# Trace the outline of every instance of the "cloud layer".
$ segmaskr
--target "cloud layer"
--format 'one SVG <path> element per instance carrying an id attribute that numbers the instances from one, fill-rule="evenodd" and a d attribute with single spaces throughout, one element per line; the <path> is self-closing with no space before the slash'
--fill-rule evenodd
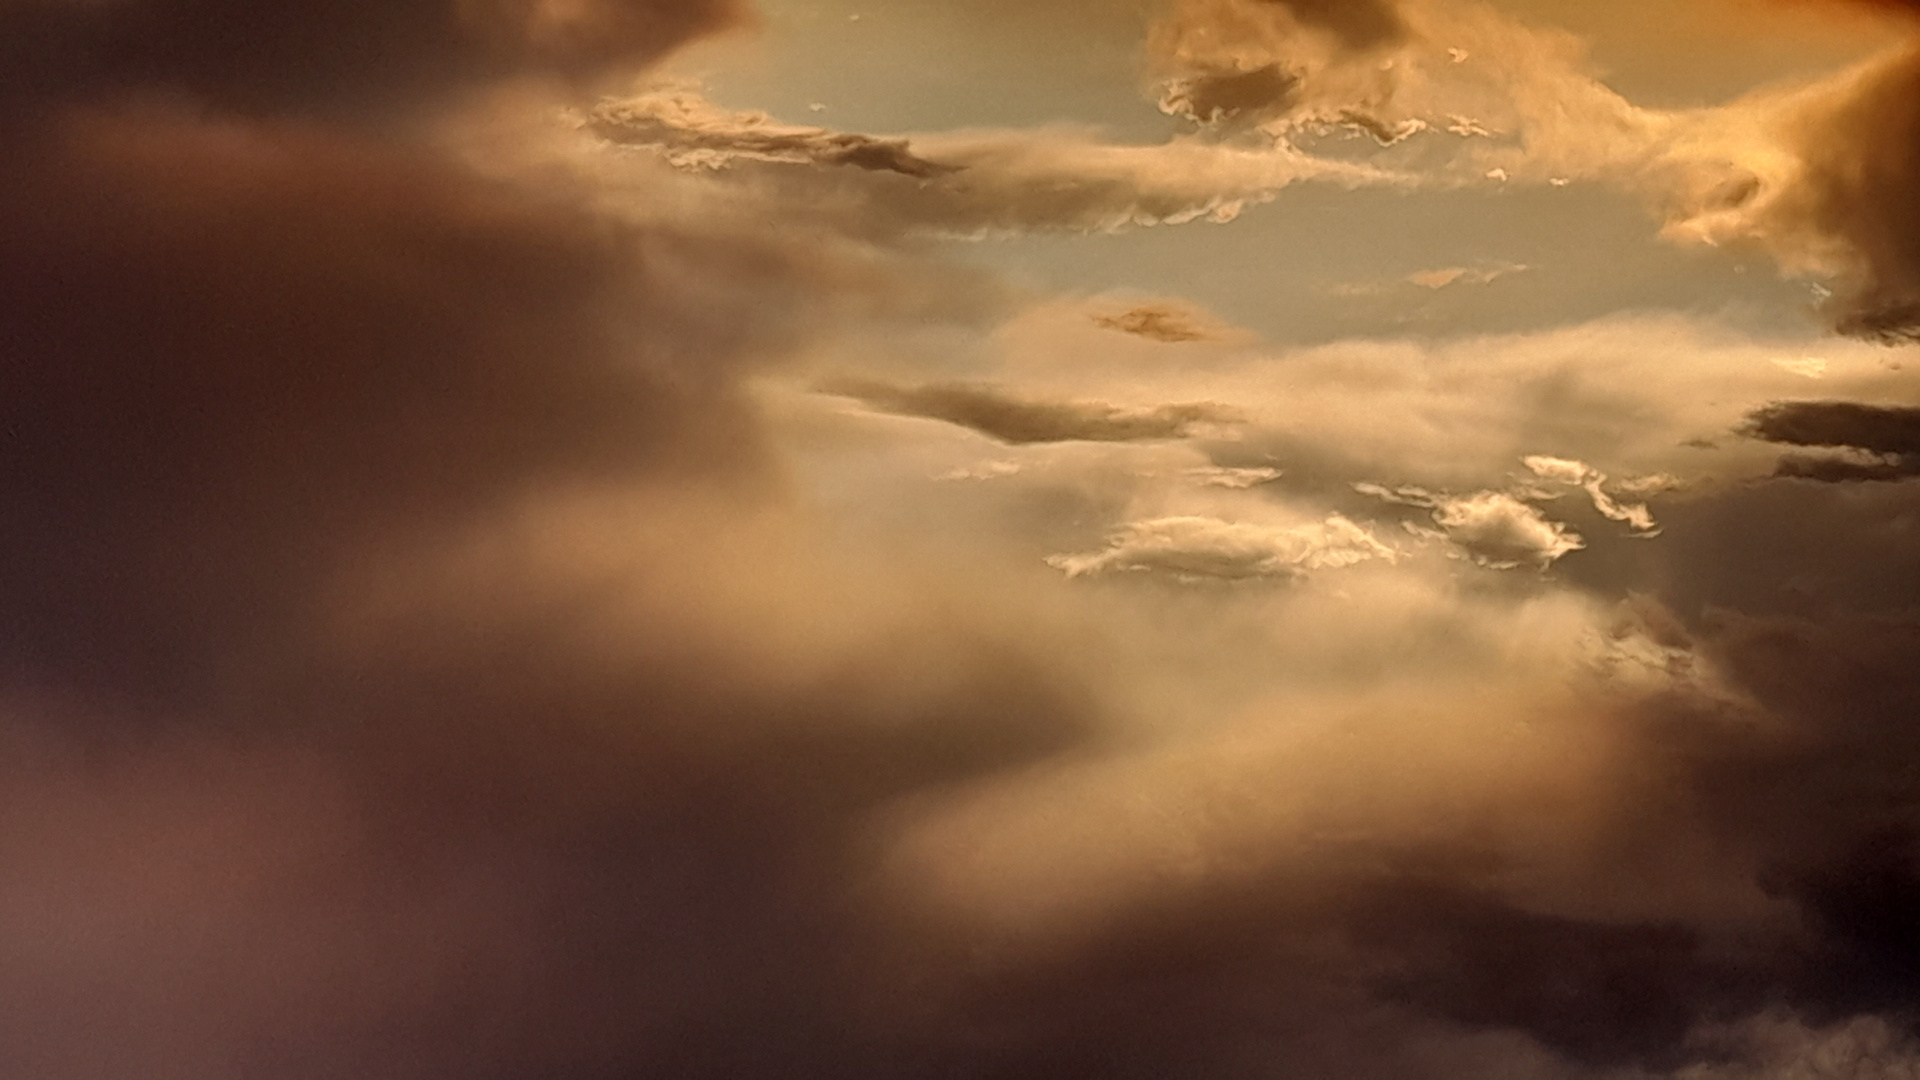
<path id="1" fill-rule="evenodd" d="M 1353 183 L 1399 182 L 1394 170 L 1332 161 L 1285 142 L 1318 123 L 1357 126 L 1415 152 L 1430 114 L 1453 101 L 1518 103 L 1486 123 L 1522 183 L 1548 169 L 1696 191 L 1698 146 L 1645 147 L 1681 122 L 1630 109 L 1579 72 L 1561 37 L 1527 34 L 1476 7 L 1195 0 L 1177 5 L 1149 44 L 1204 130 L 1162 145 L 1114 145 L 1080 132 L 968 132 L 906 140 L 777 124 L 682 96 L 591 104 L 491 158 L 445 116 L 512 141 L 488 93 L 530 76 L 567 86 L 630 74 L 739 14 L 729 4 L 0 2 L 0 1073 L 46 1079 L 1339 1077 L 1719 1080 L 1914 1067 L 1920 945 L 1920 572 L 1912 484 L 1805 484 L 1781 446 L 1904 475 L 1917 444 L 1906 377 L 1865 347 L 1836 343 L 1821 369 L 1831 400 L 1799 401 L 1785 345 L 1692 324 L 1621 317 L 1530 336 L 1343 341 L 1288 349 L 1218 328 L 1187 304 L 1090 301 L 1085 294 L 974 307 L 940 294 L 964 275 L 928 237 L 1096 229 L 1229 216 L 1319 176 Z M 1791 99 L 1845 123 L 1792 129 L 1779 174 L 1716 161 L 1726 236 L 1833 258 L 1876 335 L 1897 339 L 1906 281 L 1907 60 L 1900 56 Z M 1773 95 L 1728 115 L 1798 116 Z"/>

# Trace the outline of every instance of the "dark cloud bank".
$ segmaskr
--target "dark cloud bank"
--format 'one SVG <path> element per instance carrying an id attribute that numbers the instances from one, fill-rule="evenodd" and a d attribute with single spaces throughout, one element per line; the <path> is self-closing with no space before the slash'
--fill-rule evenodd
<path id="1" fill-rule="evenodd" d="M 1776 403 L 1754 413 L 1749 419 L 1749 433 L 1766 441 L 1800 447 L 1815 447 L 1838 451 L 1839 455 L 1790 454 L 1783 457 L 1777 470 L 1781 476 L 1830 481 L 1865 480 L 1893 480 L 1920 474 L 1920 409 L 1827 401 Z"/>
<path id="2" fill-rule="evenodd" d="M 1724 665 L 1766 720 L 1678 692 L 1615 716 L 1629 764 L 1606 829 L 1532 861 L 1482 842 L 1515 807 L 1479 811 L 1465 779 L 1458 812 L 1419 830 L 1327 836 L 1314 860 L 1146 898 L 1044 949 L 978 937 L 904 911 L 873 867 L 879 810 L 1084 746 L 1098 708 L 1049 643 L 900 611 L 820 644 L 842 594 L 779 569 L 783 538 L 755 541 L 750 513 L 771 472 L 734 380 L 795 342 L 811 288 L 803 253 L 698 230 L 639 229 L 471 172 L 392 133 L 392 110 L 518 72 L 580 77 L 646 60 L 735 14 L 722 3 L 6 3 L 0 9 L 9 150 L 0 171 L 0 857 L 0 1073 L 40 1080 L 409 1077 L 1569 1077 L 1741 1059 L 1743 1019 L 1783 1008 L 1812 1028 L 1877 1015 L 1895 1055 L 1920 999 L 1917 631 L 1911 608 L 1819 618 L 1629 607 L 1620 634 L 1695 647 Z M 861 395 L 882 408 L 950 419 L 1004 439 L 1175 437 L 1210 410 L 1139 415 L 1009 401 L 982 391 L 880 389 Z M 1752 873 L 1766 915 L 1644 913 L 1639 858 L 1679 824 L 1702 831 Z M 1630 902 L 1601 915 L 1514 883 L 1586 862 Z M 600 492 L 624 491 L 609 562 L 594 544 Z"/>

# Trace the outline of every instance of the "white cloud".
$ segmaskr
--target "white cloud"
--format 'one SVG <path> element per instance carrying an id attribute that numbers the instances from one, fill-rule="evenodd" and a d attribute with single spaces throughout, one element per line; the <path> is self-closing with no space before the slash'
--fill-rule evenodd
<path id="1" fill-rule="evenodd" d="M 1277 480 L 1283 475 L 1282 470 L 1270 467 L 1227 467 L 1209 466 L 1185 470 L 1184 474 L 1203 486 L 1224 488 L 1236 490 L 1246 490 Z"/>
<path id="2" fill-rule="evenodd" d="M 1585 547 L 1583 539 L 1561 524 L 1547 520 L 1537 508 L 1503 492 L 1483 492 L 1469 496 L 1443 499 L 1434 507 L 1433 518 L 1449 540 L 1482 565 L 1500 570 L 1528 565 L 1543 569 L 1567 553 Z"/>
<path id="3" fill-rule="evenodd" d="M 1658 535 L 1659 529 L 1647 506 L 1640 504 L 1622 504 L 1605 491 L 1607 476 L 1584 462 L 1543 456 L 1529 456 L 1522 461 L 1537 476 L 1544 480 L 1581 488 L 1588 494 L 1597 512 L 1608 519 L 1623 522 L 1643 536 Z"/>
<path id="4" fill-rule="evenodd" d="M 1319 570 L 1345 567 L 1375 559 L 1393 560 L 1398 552 L 1379 541 L 1366 529 L 1337 514 L 1317 523 L 1288 527 L 1275 527 L 1193 516 L 1157 518 L 1129 524 L 1111 538 L 1107 549 L 1089 554 L 1051 556 L 1047 562 L 1071 577 L 1096 576 L 1120 573 L 1157 573 L 1187 580 L 1212 579 L 1237 580 L 1298 577 Z"/>

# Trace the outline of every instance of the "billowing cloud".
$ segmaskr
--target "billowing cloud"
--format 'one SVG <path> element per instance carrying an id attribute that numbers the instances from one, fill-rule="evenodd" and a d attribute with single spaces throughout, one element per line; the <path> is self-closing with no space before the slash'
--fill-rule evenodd
<path id="1" fill-rule="evenodd" d="M 1639 535 L 1656 536 L 1660 530 L 1644 504 L 1621 504 L 1605 490 L 1609 477 L 1583 462 L 1544 456 L 1529 456 L 1522 461 L 1536 476 L 1554 483 L 1579 487 L 1587 493 L 1596 511 L 1608 519 L 1628 523 Z"/>
<path id="2" fill-rule="evenodd" d="M 603 102 L 590 111 L 585 126 L 611 147 L 650 151 L 689 169 L 723 169 L 762 179 L 812 211 L 842 217 L 850 229 L 917 231 L 966 236 L 1000 232 L 1109 231 L 1133 226 L 1231 220 L 1249 205 L 1266 202 L 1294 183 L 1317 180 L 1354 186 L 1401 184 L 1402 178 L 1373 167 L 1318 158 L 1283 147 L 1231 146 L 1201 139 L 1179 139 L 1156 145 L 1119 145 L 1080 131 L 965 131 L 887 138 L 775 123 L 763 113 L 724 111 L 683 87 Z M 841 166 L 852 166 L 867 179 L 850 178 Z"/>
<path id="3" fill-rule="evenodd" d="M 1527 270 L 1527 266 L 1509 263 L 1476 267 L 1447 267 L 1417 272 L 1407 277 L 1407 283 L 1435 291 L 1459 284 L 1485 285 L 1504 277 Z"/>
<path id="4" fill-rule="evenodd" d="M 1200 402 L 1133 407 L 1094 401 L 1043 401 L 1026 399 L 988 385 L 945 383 L 906 387 L 868 379 L 838 378 L 819 384 L 822 391 L 855 399 L 870 407 L 894 414 L 938 420 L 968 428 L 1005 443 L 1020 444 L 1075 441 L 1122 442 L 1187 438 L 1201 430 L 1236 423 L 1240 414 L 1223 404 Z"/>
<path id="5" fill-rule="evenodd" d="M 1298 78 L 1282 69 L 1279 64 L 1266 64 L 1247 71 L 1232 69 L 1201 72 L 1169 79 L 1161 100 L 1162 110 L 1207 125 L 1221 125 L 1244 120 L 1261 121 L 1285 112 L 1298 85 Z"/>
<path id="6" fill-rule="evenodd" d="M 1183 580 L 1289 578 L 1377 559 L 1393 559 L 1397 553 L 1362 527 L 1335 514 L 1322 522 L 1296 526 L 1276 527 L 1198 517 L 1171 517 L 1131 523 L 1112 537 L 1106 549 L 1089 554 L 1052 556 L 1047 562 L 1072 577 L 1136 573 L 1164 574 Z"/>
<path id="7" fill-rule="evenodd" d="M 781 125 L 762 113 L 734 113 L 719 109 L 689 89 L 663 89 L 636 97 L 600 103 L 586 118 L 590 130 L 614 143 L 658 150 L 676 165 L 720 168 L 740 160 L 849 167 L 893 172 L 922 180 L 960 171 L 961 166 L 938 163 L 915 156 L 904 139 L 882 139 L 814 127 Z"/>
<path id="8" fill-rule="evenodd" d="M 1237 490 L 1246 490 L 1278 480 L 1284 474 L 1281 469 L 1263 466 L 1237 467 L 1210 466 L 1186 470 L 1184 474 L 1202 485 Z"/>
<path id="9" fill-rule="evenodd" d="M 1888 342 L 1911 340 L 1920 321 L 1920 222 L 1908 197 L 1920 174 L 1920 55 L 1907 45 L 1802 91 L 1739 106 L 1764 117 L 1770 142 L 1755 148 L 1753 166 L 1702 195 L 1676 229 L 1715 241 L 1748 240 L 1771 250 L 1790 271 L 1827 275 L 1838 282 L 1838 293 L 1829 305 L 1839 331 Z"/>
<path id="10" fill-rule="evenodd" d="M 1527 565 L 1543 569 L 1567 553 L 1584 548 L 1584 540 L 1561 524 L 1547 520 L 1538 509 L 1504 492 L 1484 492 L 1468 496 L 1440 498 L 1434 507 L 1433 519 L 1448 538 L 1481 564 L 1494 568 L 1510 568 Z"/>
<path id="11" fill-rule="evenodd" d="M 855 589 L 814 587 L 769 513 L 769 452 L 740 384 L 745 374 L 793 350 L 826 305 L 817 253 L 703 214 L 641 226 L 565 186 L 477 172 L 389 115 L 514 72 L 577 74 L 649 59 L 727 13 L 706 4 L 80 4 L 20 0 L 0 5 L 0 74 L 10 152 L 0 161 L 1 415 L 7 461 L 0 486 L 0 839 L 0 1059 L 7 1071 L 60 1080 L 135 1074 L 165 1079 L 587 1075 L 654 1067 L 685 1076 L 755 1075 L 757 1032 L 790 1050 L 838 1028 L 802 1015 L 830 1000 L 853 1015 L 834 951 L 803 957 L 802 940 L 851 942 L 817 892 L 871 808 L 904 792 L 1046 756 L 1075 741 L 1088 713 L 1067 682 L 959 639 L 935 646 L 912 611 L 818 620 Z M 859 1049 L 831 1036 L 819 1060 L 859 1071 Z M 889 622 L 916 643 L 869 669 Z"/>
<path id="12" fill-rule="evenodd" d="M 1768 441 L 1799 446 L 1854 447 L 1882 454 L 1920 455 L 1920 408 L 1881 406 L 1839 401 L 1777 402 L 1754 412 L 1748 419 L 1751 433 Z"/>
<path id="13" fill-rule="evenodd" d="M 1849 71 L 1791 89 L 1767 89 L 1721 105 L 1683 110 L 1642 107 L 1605 85 L 1576 39 L 1475 5 L 1409 0 L 1391 7 L 1399 32 L 1357 35 L 1317 33 L 1306 13 L 1284 4 L 1193 0 L 1176 5 L 1156 26 L 1151 50 L 1163 83 L 1163 109 L 1228 135 L 1256 127 L 1283 145 L 1309 145 L 1329 127 L 1364 131 L 1383 144 L 1408 143 L 1400 158 L 1429 184 L 1606 182 L 1640 195 L 1666 216 L 1669 237 L 1761 246 L 1789 273 L 1831 279 L 1838 289 L 1828 311 L 1840 332 L 1878 340 L 1905 341 L 1920 318 L 1920 232 L 1904 194 L 1915 184 L 1920 66 L 1910 45 L 1899 45 Z"/>
<path id="14" fill-rule="evenodd" d="M 430 116 L 455 92 L 526 74 L 585 80 L 645 62 L 732 13 L 716 3 L 279 6 L 0 0 L 9 153 L 0 173 L 0 819 L 0 1071 L 47 1080 L 395 1077 L 983 1077 L 1700 1080 L 1911 1069 L 1920 962 L 1911 913 L 1920 888 L 1914 486 L 1752 483 L 1785 444 L 1907 459 L 1912 421 L 1902 373 L 1836 342 L 1825 401 L 1772 405 L 1718 450 L 1688 446 L 1806 385 L 1771 361 L 1805 347 L 1634 319 L 1500 338 L 1356 340 L 1312 349 L 1165 347 L 1151 317 L 1111 334 L 1076 300 L 1051 307 L 1057 337 L 955 318 L 916 337 L 925 237 L 1218 217 L 1327 166 L 1238 130 L 1139 148 L 1048 130 L 882 139 L 723 118 L 657 125 L 635 157 L 692 155 L 583 192 L 580 175 L 452 156 Z M 1312 95 L 1352 78 L 1407 94 L 1426 76 L 1402 51 L 1440 45 L 1428 7 L 1249 2 L 1217 9 L 1284 34 Z M 1617 494 L 1672 489 L 1661 544 L 1583 544 L 1551 509 L 1643 521 Z M 793 388 L 818 369 L 871 360 L 895 380 L 837 384 L 872 409 L 945 422 L 897 424 Z M 1424 521 L 1432 548 L 1402 555 L 1374 515 Z M 1093 588 L 1090 579 L 1287 584 L 1288 588 Z M 1254 34 L 1220 60 L 1220 72 L 1280 62 Z M 1556 569 L 1494 576 L 1429 555 L 1442 546 L 1488 564 Z M 1463 71 L 1502 55 L 1488 39 L 1463 39 Z M 1595 96 L 1564 99 L 1570 128 L 1594 121 Z M 976 433 L 1019 445 L 984 462 Z"/>

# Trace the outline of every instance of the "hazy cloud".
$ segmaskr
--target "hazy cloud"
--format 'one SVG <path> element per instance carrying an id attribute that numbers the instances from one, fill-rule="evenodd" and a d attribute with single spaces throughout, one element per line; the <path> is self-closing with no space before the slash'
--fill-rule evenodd
<path id="1" fill-rule="evenodd" d="M 1604 489 L 1608 481 L 1607 476 L 1583 462 L 1542 456 L 1529 456 L 1522 461 L 1534 474 L 1544 480 L 1579 487 L 1587 493 L 1596 511 L 1608 519 L 1628 523 L 1637 533 L 1648 536 L 1658 535 L 1659 529 L 1645 504 L 1621 504 Z"/>
<path id="2" fill-rule="evenodd" d="M 1240 414 L 1225 405 L 1203 402 L 1130 407 L 1095 401 L 1041 401 L 1022 398 L 987 384 L 944 383 L 905 387 L 868 379 L 842 378 L 820 383 L 821 391 L 855 399 L 872 408 L 895 414 L 938 420 L 965 427 L 1002 442 L 1020 444 L 1073 441 L 1122 442 L 1186 438 L 1204 428 L 1236 423 Z"/>
<path id="3" fill-rule="evenodd" d="M 1908 197 L 1920 175 L 1920 55 L 1906 45 L 1798 92 L 1729 107 L 1737 126 L 1742 109 L 1755 114 L 1768 126 L 1764 136 L 1751 137 L 1752 170 L 1707 190 L 1678 229 L 1719 241 L 1753 240 L 1771 251 L 1790 271 L 1828 276 L 1838 280 L 1838 293 L 1828 306 L 1840 332 L 1890 342 L 1912 340 L 1920 323 L 1920 219 Z"/>
<path id="4" fill-rule="evenodd" d="M 0 787 L 0 1071 L 41 1080 L 844 1077 L 1678 1080 L 1909 1070 L 1919 990 L 1919 627 L 1914 485 L 1751 484 L 1783 443 L 1906 463 L 1919 447 L 1910 410 L 1837 401 L 1769 405 L 1722 451 L 1682 446 L 1805 384 L 1768 361 L 1780 348 L 1667 324 L 1607 324 L 1511 338 L 1371 341 L 1256 355 L 1120 339 L 1064 303 L 1034 345 L 1008 325 L 940 326 L 953 357 L 902 347 L 895 302 L 935 287 L 840 271 L 840 243 L 884 262 L 908 228 L 947 235 L 1220 217 L 1303 176 L 1357 177 L 1287 149 L 1194 140 L 1126 148 L 1068 132 L 986 132 L 896 141 L 677 114 L 653 117 L 652 153 L 711 137 L 677 172 L 635 168 L 611 193 L 452 156 L 423 116 L 455 91 L 529 73 L 581 80 L 643 63 L 732 13 L 716 4 L 281 5 L 0 0 L 8 152 L 0 165 Z M 1247 2 L 1191 7 L 1241 35 L 1180 71 L 1297 70 L 1310 107 L 1342 99 L 1391 129 L 1426 75 L 1405 51 L 1441 46 L 1430 7 Z M 931 465 L 814 394 L 807 427 L 758 373 L 791 357 L 858 365 L 865 347 L 903 375 L 827 386 L 871 407 L 1034 446 L 988 463 L 962 430 L 912 426 L 949 456 Z M 1862 302 L 1900 298 L 1899 252 L 1865 232 L 1902 161 L 1835 158 L 1809 234 L 1873 249 Z M 1613 495 L 1694 477 L 1660 544 L 1592 545 L 1527 501 L 1583 489 L 1601 515 L 1652 525 Z M 1558 570 L 1497 576 L 1393 548 L 1352 507 L 1429 522 L 1423 534 L 1484 564 Z M 1903 401 L 1902 379 L 1833 345 L 1835 397 Z M 1480 63 L 1565 65 L 1547 37 L 1446 37 Z M 1290 584 L 1290 588 L 1101 588 L 1097 578 Z M 1230 424 L 1244 439 L 1224 466 L 1181 440 Z M 1598 90 L 1559 97 L 1570 129 L 1609 115 Z M 1624 113 L 1600 138 L 1638 144 L 1646 118 Z M 939 381 L 961 370 L 1045 391 Z M 1356 476 L 1410 480 L 1358 497 Z"/>
<path id="5" fill-rule="evenodd" d="M 1282 470 L 1271 467 L 1226 467 L 1213 466 L 1186 470 L 1184 474 L 1202 485 L 1237 490 L 1246 490 L 1278 480 L 1283 474 Z"/>
<path id="6" fill-rule="evenodd" d="M 1159 573 L 1182 579 L 1222 579 L 1287 578 L 1377 559 L 1393 559 L 1397 553 L 1345 517 L 1334 515 L 1322 522 L 1288 527 L 1275 527 L 1197 517 L 1173 517 L 1134 522 L 1114 535 L 1105 550 L 1088 554 L 1051 556 L 1047 562 L 1072 577 L 1097 576 L 1124 573 Z"/>
<path id="7" fill-rule="evenodd" d="M 1768 441 L 1799 446 L 1854 447 L 1878 453 L 1901 455 L 1920 455 L 1920 408 L 1868 405 L 1849 401 L 1777 402 L 1751 413 L 1748 421 L 1751 434 Z"/>

